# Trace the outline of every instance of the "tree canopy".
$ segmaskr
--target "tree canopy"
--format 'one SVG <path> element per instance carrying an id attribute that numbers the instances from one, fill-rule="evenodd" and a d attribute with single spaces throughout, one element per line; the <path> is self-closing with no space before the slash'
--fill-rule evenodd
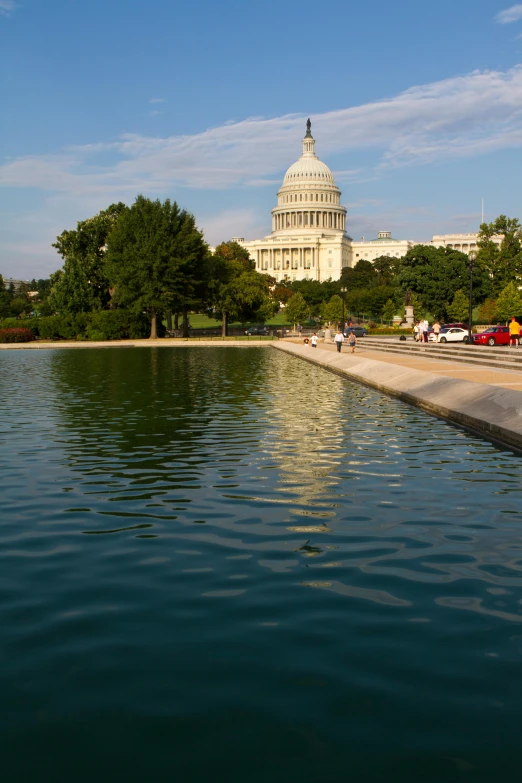
<path id="1" fill-rule="evenodd" d="M 213 306 L 222 315 L 222 332 L 225 337 L 228 331 L 228 322 L 235 320 L 245 322 L 251 320 L 263 322 L 277 311 L 279 304 L 271 295 L 270 289 L 274 281 L 269 276 L 257 272 L 247 250 L 235 241 L 221 243 L 216 249 L 211 259 L 210 292 L 209 300 Z"/>
<path id="2" fill-rule="evenodd" d="M 485 272 L 488 282 L 487 293 L 495 298 L 511 281 L 519 280 L 522 276 L 522 228 L 518 219 L 501 215 L 492 222 L 481 224 L 480 229 L 478 243 L 477 265 Z M 500 247 L 493 240 L 493 236 L 502 236 L 502 241 Z"/>
<path id="3" fill-rule="evenodd" d="M 61 274 L 52 276 L 49 303 L 54 310 L 60 313 L 68 313 L 87 312 L 98 309 L 104 309 L 110 301 L 110 283 L 107 275 L 105 249 L 109 235 L 119 219 L 128 209 L 120 202 L 111 206 L 86 220 L 78 222 L 76 230 L 64 230 L 53 245 L 65 261 Z"/>
<path id="4" fill-rule="evenodd" d="M 157 335 L 157 315 L 178 308 L 191 308 L 201 303 L 205 296 L 208 280 L 208 267 L 209 251 L 202 234 L 197 228 L 193 216 L 168 199 L 163 204 L 159 200 L 153 201 L 140 194 L 130 209 L 124 211 L 109 236 L 107 243 L 106 274 L 114 291 L 113 301 L 136 312 L 147 311 L 151 317 L 151 339 Z"/>
<path id="5" fill-rule="evenodd" d="M 401 261 L 397 277 L 398 287 L 403 296 L 409 290 L 419 296 L 426 309 L 436 318 L 447 320 L 449 306 L 458 290 L 469 290 L 469 259 L 465 254 L 452 248 L 417 245 L 408 251 Z M 484 295 L 485 275 L 479 266 L 475 270 L 473 292 L 473 301 L 481 301 Z"/>
<path id="6" fill-rule="evenodd" d="M 310 307 L 304 298 L 302 294 L 298 291 L 291 297 L 286 306 L 284 312 L 287 322 L 295 325 L 308 319 L 310 310 Z"/>
<path id="7" fill-rule="evenodd" d="M 516 283 L 512 281 L 501 291 L 496 302 L 496 316 L 498 320 L 506 322 L 514 316 L 520 319 L 522 315 L 522 295 Z"/>

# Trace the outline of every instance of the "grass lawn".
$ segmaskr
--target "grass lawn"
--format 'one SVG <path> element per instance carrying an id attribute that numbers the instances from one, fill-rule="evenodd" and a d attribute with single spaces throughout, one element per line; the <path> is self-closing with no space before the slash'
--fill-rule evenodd
<path id="1" fill-rule="evenodd" d="M 222 324 L 221 320 L 218 320 L 211 318 L 204 314 L 191 313 L 189 318 L 192 328 L 219 328 Z M 266 325 L 276 327 L 288 324 L 283 312 L 281 312 L 266 321 Z M 242 324 L 237 322 L 235 323 L 228 323 L 230 327 L 238 328 L 243 326 L 247 328 L 252 325 L 257 325 L 257 322 Z"/>

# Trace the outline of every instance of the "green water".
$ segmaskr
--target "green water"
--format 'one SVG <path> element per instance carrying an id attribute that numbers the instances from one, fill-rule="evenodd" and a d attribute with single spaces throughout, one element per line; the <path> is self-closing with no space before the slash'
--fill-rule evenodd
<path id="1" fill-rule="evenodd" d="M 519 778 L 522 704 L 522 483 L 519 458 L 412 408 L 268 348 L 124 349 L 73 351 L 12 351 L 0 353 L 0 721 L 2 781 L 200 781 L 318 783 L 329 781 L 500 781 Z"/>

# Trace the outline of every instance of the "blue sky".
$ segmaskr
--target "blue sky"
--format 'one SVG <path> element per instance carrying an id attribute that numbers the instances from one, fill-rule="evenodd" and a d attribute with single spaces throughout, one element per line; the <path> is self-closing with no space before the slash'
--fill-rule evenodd
<path id="1" fill-rule="evenodd" d="M 161 198 L 170 197 L 194 213 L 210 244 L 238 235 L 254 239 L 270 232 L 270 211 L 286 168 L 299 157 L 306 118 L 311 116 L 318 155 L 333 169 L 348 210 L 347 231 L 355 238 L 373 238 L 378 230 L 391 230 L 396 238 L 429 239 L 433 233 L 477 230 L 483 195 L 488 220 L 501 213 L 522 218 L 521 158 L 522 150 L 522 4 L 484 0 L 386 0 L 313 2 L 302 0 L 215 3 L 204 0 L 0 0 L 0 274 L 24 278 L 46 276 L 62 264 L 50 245 L 57 234 L 116 201 L 132 202 L 138 193 Z"/>

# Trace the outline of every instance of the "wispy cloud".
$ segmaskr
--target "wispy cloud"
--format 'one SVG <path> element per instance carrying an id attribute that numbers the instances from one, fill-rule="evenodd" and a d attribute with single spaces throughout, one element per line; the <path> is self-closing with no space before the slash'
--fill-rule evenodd
<path id="1" fill-rule="evenodd" d="M 27 156 L 8 161 L 0 169 L 0 186 L 36 188 L 49 191 L 98 196 L 103 200 L 113 194 L 134 196 L 138 192 L 161 194 L 177 186 L 199 189 L 228 189 L 272 184 L 298 155 L 306 116 L 287 115 L 270 119 L 252 118 L 210 129 L 197 134 L 162 138 L 128 134 L 116 140 L 69 148 L 53 155 Z M 359 181 L 381 175 L 384 169 L 427 164 L 452 159 L 483 155 L 497 150 L 522 147 L 522 65 L 507 71 L 475 71 L 470 74 L 415 87 L 387 99 L 312 116 L 319 157 L 328 161 L 331 156 L 350 153 L 352 161 L 359 151 L 375 150 L 372 168 L 342 170 L 341 181 Z"/>
<path id="2" fill-rule="evenodd" d="M 262 236 L 270 230 L 267 226 L 266 216 L 253 209 L 231 209 L 214 214 L 204 215 L 199 221 L 199 228 L 204 231 L 205 239 L 211 244 L 217 244 L 223 241 L 229 240 L 232 236 L 249 238 Z"/>
<path id="3" fill-rule="evenodd" d="M 0 15 L 10 16 L 17 6 L 14 0 L 0 0 Z"/>
<path id="4" fill-rule="evenodd" d="M 495 18 L 496 21 L 501 24 L 509 24 L 518 21 L 522 18 L 522 4 L 516 4 L 498 13 Z"/>
<path id="5" fill-rule="evenodd" d="M 166 101 L 166 99 L 157 97 L 155 98 L 153 98 L 149 99 L 149 103 L 152 104 L 158 104 L 165 103 Z"/>

